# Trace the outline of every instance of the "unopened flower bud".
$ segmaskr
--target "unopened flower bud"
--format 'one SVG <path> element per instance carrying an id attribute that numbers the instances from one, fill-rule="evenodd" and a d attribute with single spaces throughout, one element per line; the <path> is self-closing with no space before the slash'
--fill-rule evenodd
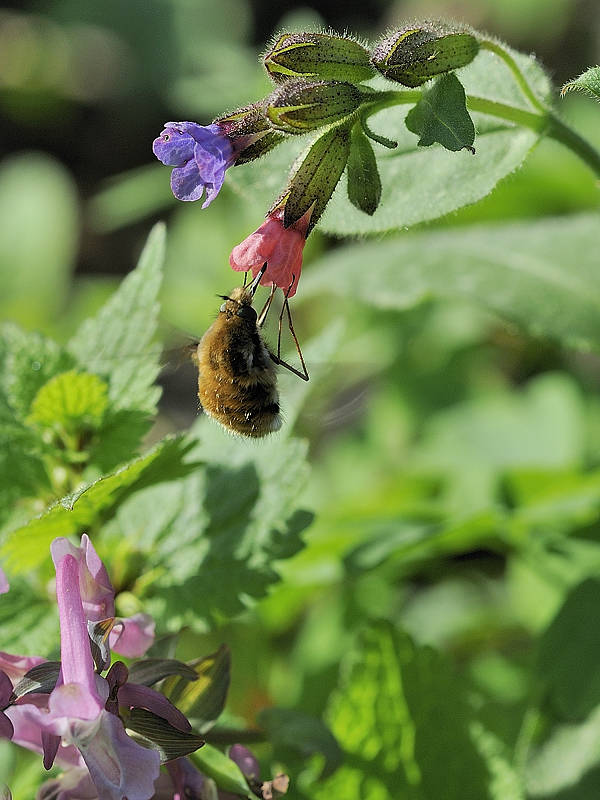
<path id="1" fill-rule="evenodd" d="M 348 81 L 356 83 L 373 77 L 374 69 L 370 63 L 368 51 L 356 41 L 337 35 L 305 32 L 303 33 L 284 33 L 276 41 L 264 58 L 265 67 L 274 81 L 279 82 L 296 77 L 317 78 Z"/>
<path id="2" fill-rule="evenodd" d="M 419 86 L 434 76 L 466 65 L 472 61 L 479 51 L 479 42 L 471 32 L 439 23 L 430 22 L 420 25 L 408 26 L 387 36 L 378 43 L 373 52 L 372 63 L 385 77 L 411 87 Z"/>
<path id="3" fill-rule="evenodd" d="M 281 142 L 284 137 L 273 130 L 266 116 L 263 101 L 238 109 L 230 114 L 219 117 L 213 121 L 234 142 L 237 155 L 235 160 L 235 164 L 242 164 L 256 159 L 263 155 Z"/>
<path id="4" fill-rule="evenodd" d="M 351 83 L 336 81 L 307 81 L 300 79 L 285 82 L 266 99 L 266 113 L 271 125 L 277 129 L 290 133 L 302 133 L 331 124 L 348 116 L 359 108 L 362 98 L 362 92 Z"/>

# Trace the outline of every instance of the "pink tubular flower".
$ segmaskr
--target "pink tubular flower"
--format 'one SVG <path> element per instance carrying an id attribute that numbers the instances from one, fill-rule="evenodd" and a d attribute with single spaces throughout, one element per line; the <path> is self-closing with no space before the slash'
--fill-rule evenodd
<path id="1" fill-rule="evenodd" d="M 4 593 L 8 592 L 10 587 L 7 579 L 1 567 L 0 568 L 0 594 L 4 594 Z"/>
<path id="2" fill-rule="evenodd" d="M 268 265 L 260 281 L 261 285 L 279 287 L 290 297 L 295 295 L 301 271 L 304 247 L 312 208 L 299 220 L 286 229 L 283 223 L 284 209 L 280 206 L 268 215 L 264 223 L 231 251 L 230 266 L 237 271 L 252 271 L 253 277 L 257 275 L 264 263 Z"/>
<path id="3" fill-rule="evenodd" d="M 112 626 L 114 620 L 114 629 L 110 631 L 109 644 L 117 653 L 127 657 L 141 657 L 154 642 L 154 622 L 148 614 L 139 613 L 130 618 L 114 618 L 115 610 L 114 599 L 115 593 L 106 569 L 87 535 L 83 533 L 80 547 L 76 547 L 66 538 L 56 538 L 51 545 L 51 552 L 55 567 L 65 555 L 69 554 L 75 558 L 78 564 L 79 586 L 82 603 L 87 621 L 94 623 L 109 619 Z"/>

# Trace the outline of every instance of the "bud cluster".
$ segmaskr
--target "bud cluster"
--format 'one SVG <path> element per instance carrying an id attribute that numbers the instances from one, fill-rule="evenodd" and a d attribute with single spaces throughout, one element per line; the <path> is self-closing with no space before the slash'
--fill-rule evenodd
<path id="1" fill-rule="evenodd" d="M 478 53 L 480 44 L 476 34 L 468 28 L 433 22 L 417 23 L 386 34 L 371 51 L 355 39 L 330 32 L 283 33 L 276 37 L 262 61 L 276 88 L 262 100 L 217 118 L 206 128 L 190 122 L 169 123 L 154 144 L 154 153 L 162 162 L 174 167 L 171 178 L 173 192 L 180 200 L 195 200 L 205 196 L 203 207 L 210 204 L 220 189 L 228 167 L 257 159 L 290 136 L 320 131 L 301 160 L 296 164 L 283 191 L 269 211 L 266 222 L 235 249 L 230 260 L 234 269 L 260 269 L 266 259 L 270 264 L 264 280 L 287 291 L 298 284 L 304 240 L 319 220 L 344 171 L 348 178 L 348 200 L 361 211 L 372 216 L 379 204 L 382 188 L 372 141 L 389 148 L 397 144 L 369 130 L 366 120 L 377 109 L 378 101 L 391 93 L 377 91 L 362 83 L 378 75 L 413 88 L 468 64 Z M 430 134 L 424 138 L 419 124 L 417 129 L 422 141 L 446 141 Z M 266 238 L 258 256 L 254 240 Z M 268 259 L 261 256 L 269 249 Z M 453 140 L 450 149 L 458 149 Z"/>

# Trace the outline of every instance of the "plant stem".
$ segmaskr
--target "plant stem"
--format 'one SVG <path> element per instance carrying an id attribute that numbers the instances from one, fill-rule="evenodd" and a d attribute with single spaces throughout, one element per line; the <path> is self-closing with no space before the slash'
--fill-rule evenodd
<path id="1" fill-rule="evenodd" d="M 527 98 L 534 108 L 544 113 L 549 109 L 537 98 L 516 62 L 509 52 L 496 42 L 489 40 L 484 40 L 480 42 L 480 48 L 489 50 L 502 59 L 511 71 L 516 82 L 526 98 Z"/>
<path id="2" fill-rule="evenodd" d="M 541 135 L 545 135 L 559 142 L 568 148 L 586 163 L 600 179 L 600 152 L 559 118 L 549 109 L 541 107 L 542 113 L 535 112 L 476 96 L 466 95 L 466 105 L 472 111 L 483 113 L 531 129 Z M 378 93 L 362 111 L 361 115 L 364 120 L 384 109 L 398 105 L 415 104 L 421 99 L 421 90 L 407 90 L 405 91 L 387 91 Z"/>

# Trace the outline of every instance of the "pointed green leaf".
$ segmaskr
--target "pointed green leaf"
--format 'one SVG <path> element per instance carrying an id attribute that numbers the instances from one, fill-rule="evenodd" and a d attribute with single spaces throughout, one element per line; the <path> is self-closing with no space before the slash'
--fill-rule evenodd
<path id="1" fill-rule="evenodd" d="M 170 676 L 180 676 L 188 681 L 195 681 L 197 677 L 195 670 L 185 663 L 174 659 L 154 659 L 146 658 L 135 661 L 129 668 L 129 682 L 150 686 Z M 167 697 L 166 692 L 162 693 Z"/>
<path id="2" fill-rule="evenodd" d="M 472 147 L 475 136 L 475 131 L 472 119 L 467 111 L 464 88 L 453 72 L 436 79 L 431 87 L 424 90 L 418 103 L 406 116 L 405 123 L 408 129 L 419 136 L 418 146 L 429 146 L 437 142 L 449 151 L 469 150 L 474 154 L 476 150 Z"/>
<path id="3" fill-rule="evenodd" d="M 196 678 L 192 683 L 186 676 L 168 682 L 165 688 L 164 693 L 181 712 L 189 719 L 190 723 L 202 733 L 209 731 L 220 715 L 225 705 L 230 681 L 231 656 L 228 647 L 222 644 L 218 651 L 197 661 L 193 666 Z"/>
<path id="4" fill-rule="evenodd" d="M 379 204 L 381 196 L 381 184 L 375 156 L 371 143 L 358 124 L 352 128 L 350 152 L 347 165 L 348 197 L 351 203 L 360 210 L 369 215 L 374 214 Z"/>
<path id="5" fill-rule="evenodd" d="M 588 69 L 577 78 L 564 84 L 561 90 L 561 97 L 570 91 L 577 91 L 582 92 L 599 101 L 600 101 L 600 66 L 595 66 Z"/>
<path id="6" fill-rule="evenodd" d="M 165 225 L 159 224 L 152 229 L 135 270 L 123 281 L 118 290 L 94 318 L 86 320 L 69 342 L 68 349 L 77 359 L 82 369 L 107 377 L 109 384 L 109 396 L 113 409 L 135 409 L 152 413 L 155 409 L 160 392 L 159 388 L 153 385 L 159 370 L 158 353 L 150 344 L 157 328 L 158 318 L 158 294 L 161 283 L 165 249 Z"/>
<path id="7" fill-rule="evenodd" d="M 248 784 L 243 774 L 237 764 L 216 748 L 207 743 L 203 748 L 192 755 L 191 759 L 202 772 L 215 781 L 220 790 L 251 799 L 256 796 L 249 790 Z"/>
<path id="8" fill-rule="evenodd" d="M 127 717 L 125 726 L 128 730 L 132 731 L 150 747 L 158 751 L 160 755 L 162 763 L 193 753 L 205 744 L 204 739 L 194 732 L 184 732 L 174 727 L 163 718 L 143 708 L 133 708 Z"/>

